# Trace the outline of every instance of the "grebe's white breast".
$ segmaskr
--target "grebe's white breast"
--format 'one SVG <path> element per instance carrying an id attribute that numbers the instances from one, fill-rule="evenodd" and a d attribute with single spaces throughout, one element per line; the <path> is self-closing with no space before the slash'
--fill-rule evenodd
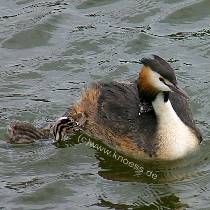
<path id="1" fill-rule="evenodd" d="M 199 142 L 193 130 L 183 123 L 174 110 L 169 99 L 167 102 L 164 102 L 164 98 L 163 93 L 159 93 L 156 97 L 156 98 L 152 103 L 154 109 L 158 120 L 157 132 L 156 135 L 157 151 L 156 153 L 158 158 L 163 159 L 175 159 L 183 157 L 185 155 L 190 152 L 194 150 L 198 147 Z"/>

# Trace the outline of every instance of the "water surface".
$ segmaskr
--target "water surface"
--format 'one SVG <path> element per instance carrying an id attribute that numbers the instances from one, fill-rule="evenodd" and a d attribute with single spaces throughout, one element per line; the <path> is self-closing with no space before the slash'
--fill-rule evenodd
<path id="1" fill-rule="evenodd" d="M 54 0 L 50 1 L 38 0 L 1 0 L 0 9 L 0 136 L 0 208 L 5 209 L 102 209 L 205 209 L 210 209 L 209 197 L 210 193 L 210 142 L 209 121 L 210 75 L 209 59 L 210 53 L 210 30 L 209 26 L 210 14 L 210 0 L 113 0 Z M 157 54 L 168 60 L 176 70 L 179 83 L 188 93 L 191 99 L 191 106 L 197 123 L 203 133 L 204 141 L 199 152 L 195 156 L 171 163 L 149 163 L 141 161 L 131 160 L 144 168 L 144 173 L 139 173 L 132 168 L 118 160 L 89 147 L 85 143 L 63 148 L 58 148 L 49 141 L 41 142 L 31 145 L 13 146 L 5 143 L 5 134 L 8 126 L 12 120 L 25 120 L 38 125 L 46 121 L 50 121 L 63 114 L 69 106 L 79 99 L 80 92 L 91 80 L 118 80 L 135 79 L 141 66 L 138 61 L 143 57 L 152 54 Z M 146 175 L 147 171 L 157 174 L 157 180 Z"/>

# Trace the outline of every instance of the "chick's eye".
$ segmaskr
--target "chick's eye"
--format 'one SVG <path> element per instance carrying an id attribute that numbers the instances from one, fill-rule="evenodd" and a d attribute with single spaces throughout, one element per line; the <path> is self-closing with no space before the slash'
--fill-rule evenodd
<path id="1" fill-rule="evenodd" d="M 164 83 L 164 79 L 161 77 L 160 76 L 159 80 Z"/>

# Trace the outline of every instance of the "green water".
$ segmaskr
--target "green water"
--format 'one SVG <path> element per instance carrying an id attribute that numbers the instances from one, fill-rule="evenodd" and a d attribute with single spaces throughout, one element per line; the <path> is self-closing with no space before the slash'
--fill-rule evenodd
<path id="1" fill-rule="evenodd" d="M 38 0 L 1 0 L 0 5 L 0 177 L 0 209 L 71 209 L 75 210 L 130 209 L 154 210 L 183 209 L 210 210 L 210 145 L 209 118 L 210 110 L 209 106 L 210 90 L 210 0 L 204 0 L 90 0 L 54 0 L 50 1 Z M 49 141 L 41 142 L 31 145 L 13 146 L 5 143 L 5 134 L 8 126 L 12 120 L 26 120 L 38 125 L 62 115 L 71 104 L 78 100 L 82 89 L 92 80 L 117 80 L 136 79 L 141 66 L 138 62 L 142 57 L 157 54 L 171 62 L 176 71 L 179 83 L 189 94 L 194 117 L 203 134 L 204 141 L 199 152 L 195 155 L 184 160 L 171 163 L 163 162 L 155 163 L 132 160 L 133 164 L 137 164 L 145 170 L 142 174 L 135 170 L 125 159 L 118 159 L 92 148 L 85 143 L 63 148 L 58 148 Z M 154 179 L 148 175 L 147 171 L 158 176 Z"/>

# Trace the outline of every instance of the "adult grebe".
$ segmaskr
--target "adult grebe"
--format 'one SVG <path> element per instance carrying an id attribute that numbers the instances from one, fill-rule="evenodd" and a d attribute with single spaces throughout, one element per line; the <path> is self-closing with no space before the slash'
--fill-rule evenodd
<path id="1" fill-rule="evenodd" d="M 73 127 L 82 128 L 84 132 L 99 139 L 104 143 L 114 149 L 125 154 L 136 158 L 163 159 L 168 160 L 177 159 L 196 149 L 202 140 L 201 134 L 195 124 L 188 103 L 186 94 L 182 90 L 178 88 L 175 73 L 171 66 L 163 59 L 156 55 L 151 58 L 144 58 L 141 60 L 143 65 L 137 80 L 129 83 L 114 82 L 106 83 L 100 82 L 92 84 L 82 95 L 80 102 L 71 107 L 64 117 L 60 118 L 53 124 L 52 128 L 56 141 L 60 141 L 66 133 L 73 132 Z M 15 142 L 21 139 L 21 135 L 28 138 L 29 133 L 42 133 L 36 139 L 49 135 L 49 133 L 45 131 L 51 128 L 42 130 L 30 127 L 30 125 L 24 125 L 20 123 L 12 126 L 10 130 L 10 139 Z"/>

